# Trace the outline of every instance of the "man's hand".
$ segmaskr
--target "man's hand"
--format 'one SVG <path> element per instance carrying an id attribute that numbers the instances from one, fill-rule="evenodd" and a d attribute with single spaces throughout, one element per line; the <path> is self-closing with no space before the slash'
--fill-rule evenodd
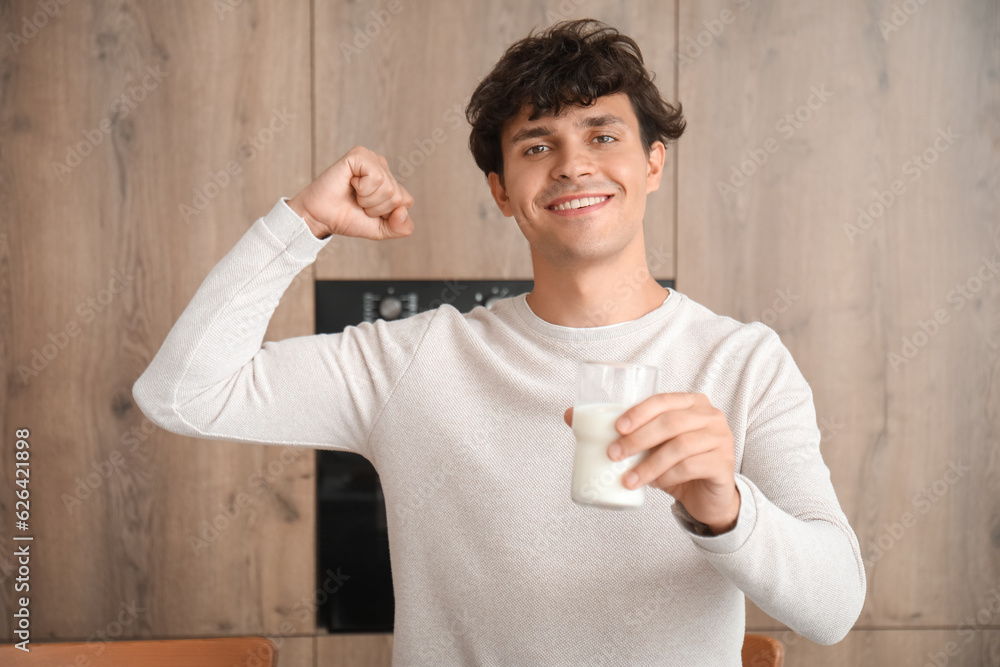
<path id="1" fill-rule="evenodd" d="M 623 436 L 609 446 L 608 457 L 618 461 L 650 449 L 649 455 L 622 478 L 626 488 L 638 488 L 646 484 L 664 490 L 680 502 L 692 517 L 709 526 L 714 535 L 726 532 L 734 527 L 739 511 L 741 500 L 735 481 L 734 439 L 723 412 L 713 406 L 703 393 L 661 393 L 650 397 L 628 409 L 616 422 L 616 428 Z M 572 407 L 563 415 L 567 425 L 572 425 Z M 637 476 L 633 482 L 629 479 L 632 474 Z"/>
<path id="2" fill-rule="evenodd" d="M 326 170 L 313 182 L 288 202 L 290 208 L 303 218 L 315 236 L 322 239 L 332 234 L 376 240 L 392 239 L 411 235 L 414 224 L 408 212 L 415 200 L 393 177 L 385 158 L 361 146 L 355 146 Z"/>

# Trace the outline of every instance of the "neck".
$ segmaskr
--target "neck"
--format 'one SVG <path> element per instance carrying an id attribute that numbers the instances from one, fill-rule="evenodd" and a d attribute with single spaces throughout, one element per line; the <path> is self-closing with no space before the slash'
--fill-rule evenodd
<path id="1" fill-rule="evenodd" d="M 616 257 L 610 261 L 584 266 L 555 268 L 550 264 L 533 258 L 534 274 L 534 288 L 526 297 L 527 304 L 538 317 L 552 324 L 575 328 L 604 326 L 635 320 L 660 307 L 670 292 L 661 286 L 650 275 L 642 251 Z"/>

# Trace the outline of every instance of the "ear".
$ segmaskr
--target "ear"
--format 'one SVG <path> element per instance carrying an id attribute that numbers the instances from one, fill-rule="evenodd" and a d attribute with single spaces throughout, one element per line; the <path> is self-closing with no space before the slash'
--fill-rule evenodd
<path id="1" fill-rule="evenodd" d="M 500 184 L 499 175 L 495 172 L 490 172 L 488 178 L 492 195 L 501 211 L 505 217 L 509 217 L 513 216 L 513 212 L 507 192 L 504 186 Z"/>
<path id="2" fill-rule="evenodd" d="M 665 157 L 665 147 L 662 141 L 657 140 L 651 145 L 649 158 L 647 165 L 647 194 L 654 191 L 658 190 L 662 174 Z"/>

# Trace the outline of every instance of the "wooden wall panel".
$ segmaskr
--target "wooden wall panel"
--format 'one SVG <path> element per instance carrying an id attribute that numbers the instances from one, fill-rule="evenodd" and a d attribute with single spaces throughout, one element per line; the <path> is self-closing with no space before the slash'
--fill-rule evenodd
<path id="1" fill-rule="evenodd" d="M 13 429 L 28 427 L 32 432 L 31 613 L 34 639 L 193 636 L 277 631 L 314 588 L 314 504 L 313 451 L 280 464 L 280 448 L 181 438 L 155 429 L 132 403 L 131 388 L 204 278 L 258 216 L 311 179 L 309 45 L 309 0 L 280 3 L 166 3 L 111 1 L 58 3 L 59 13 L 42 21 L 38 2 L 3 2 L 3 43 L 0 53 L 0 202 L 4 211 L 0 260 L 4 382 L 0 387 L 0 494 L 0 563 L 11 562 Z M 311 280 L 302 280 L 284 297 L 267 336 L 272 340 L 313 332 Z M 34 352 L 65 336 L 56 356 L 23 382 L 17 368 L 30 365 Z M 268 490 L 255 496 L 247 479 L 277 460 Z M 23 29 L 25 19 L 43 23 L 16 50 L 6 34 Z M 8 570 L 0 587 L 0 612 L 10 620 L 13 600 Z M 236 517 L 214 538 L 201 522 L 224 524 L 227 504 Z M 233 501 L 243 491 L 253 500 L 243 508 Z M 207 536 L 207 548 L 196 550 L 190 540 Z M 1 637 L 11 639 L 11 623 L 4 622 Z M 182 204 L 199 211 L 185 217 Z M 76 493 L 80 503 L 63 502 Z"/>
<path id="2" fill-rule="evenodd" d="M 372 634 L 330 635 L 321 635 L 316 638 L 316 650 L 317 664 L 326 667 L 390 667 L 392 663 L 393 634 L 373 633 Z"/>
<path id="3" fill-rule="evenodd" d="M 316 656 L 316 636 L 288 637 L 279 635 L 270 637 L 275 644 L 276 650 L 276 667 L 317 667 Z"/>
<path id="4" fill-rule="evenodd" d="M 678 289 L 717 312 L 743 321 L 762 320 L 779 333 L 814 391 L 826 459 L 843 506 L 862 543 L 870 586 L 859 628 L 953 627 L 982 607 L 1000 583 L 1000 491 L 996 457 L 1000 410 L 997 374 L 1000 337 L 1000 281 L 988 264 L 1000 249 L 998 189 L 1000 8 L 985 0 L 939 3 L 848 2 L 831 5 L 718 1 L 681 3 L 679 45 L 692 55 L 680 68 L 680 99 L 689 108 L 689 134 L 679 142 Z M 779 626 L 750 604 L 750 626 Z M 957 285 L 968 285 L 968 298 L 958 296 Z"/>
<path id="5" fill-rule="evenodd" d="M 750 603 L 747 625 L 785 640 L 790 664 L 922 664 L 953 640 L 962 648 L 947 664 L 995 664 L 998 660 L 996 596 L 1000 590 L 1000 491 L 995 458 L 999 417 L 1000 291 L 992 258 L 1000 251 L 1000 85 L 1000 10 L 989 0 L 921 4 L 908 14 L 890 0 L 809 6 L 760 0 L 674 2 L 363 3 L 322 0 L 155 3 L 133 0 L 69 3 L 42 20 L 33 0 L 0 3 L 0 233 L 0 411 L 0 535 L 12 536 L 13 429 L 32 429 L 32 635 L 39 640 L 281 633 L 283 665 L 312 665 L 352 656 L 353 664 L 389 664 L 392 635 L 308 637 L 314 630 L 314 452 L 180 438 L 154 428 L 132 404 L 130 389 L 210 269 L 281 195 L 293 195 L 356 143 L 385 155 L 416 199 L 414 236 L 378 245 L 362 239 L 335 239 L 289 289 L 269 326 L 266 341 L 313 332 L 312 279 L 319 278 L 531 278 L 529 249 L 514 221 L 500 214 L 468 151 L 464 109 L 472 90 L 510 43 L 561 18 L 602 18 L 637 40 L 664 96 L 683 103 L 689 130 L 668 152 L 666 173 L 647 206 L 646 247 L 669 259 L 652 270 L 719 314 L 767 323 L 781 335 L 814 390 L 824 449 L 840 499 L 864 547 L 870 595 L 856 630 L 832 648 L 796 640 Z M 189 542 L 271 464 L 269 488 L 197 554 Z M 0 541 L 0 614 L 13 612 L 11 541 Z M 232 161 L 239 173 L 221 176 Z"/>
<path id="6" fill-rule="evenodd" d="M 513 218 L 505 218 L 494 202 L 484 175 L 478 170 L 468 148 L 469 129 L 464 110 L 473 91 L 510 44 L 559 20 L 591 17 L 608 22 L 637 41 L 663 95 L 673 101 L 675 10 L 674 2 L 615 3 L 609 0 L 578 2 L 471 3 L 449 0 L 420 4 L 401 0 L 385 3 L 316 0 L 315 19 L 316 168 L 318 174 L 358 143 L 386 157 L 395 175 L 416 200 L 411 212 L 416 228 L 408 238 L 382 242 L 350 238 L 334 239 L 315 263 L 319 279 L 445 279 L 532 279 L 529 247 Z M 660 188 L 648 199 L 645 229 L 650 270 L 657 279 L 674 277 L 674 156 L 670 146 Z"/>
<path id="7" fill-rule="evenodd" d="M 827 646 L 817 644 L 792 632 L 758 632 L 779 639 L 785 647 L 785 666 L 820 666 L 825 665 L 859 667 L 911 666 L 936 665 L 940 667 L 978 667 L 1000 664 L 1000 631 L 995 629 L 964 628 L 909 630 L 853 630 L 838 644 Z"/>

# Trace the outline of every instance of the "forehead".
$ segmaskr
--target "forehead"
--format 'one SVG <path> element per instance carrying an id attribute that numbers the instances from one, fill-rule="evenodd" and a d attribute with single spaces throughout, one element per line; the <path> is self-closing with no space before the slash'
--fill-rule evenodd
<path id="1" fill-rule="evenodd" d="M 628 95 L 623 92 L 597 98 L 590 106 L 572 105 L 562 107 L 558 116 L 554 116 L 551 111 L 533 120 L 528 120 L 534 108 L 529 104 L 523 105 L 517 114 L 505 123 L 501 138 L 503 148 L 513 146 L 517 141 L 532 138 L 537 138 L 556 131 L 560 127 L 573 128 L 579 126 L 588 127 L 611 125 L 623 123 L 634 130 L 639 124 L 632 107 Z"/>

